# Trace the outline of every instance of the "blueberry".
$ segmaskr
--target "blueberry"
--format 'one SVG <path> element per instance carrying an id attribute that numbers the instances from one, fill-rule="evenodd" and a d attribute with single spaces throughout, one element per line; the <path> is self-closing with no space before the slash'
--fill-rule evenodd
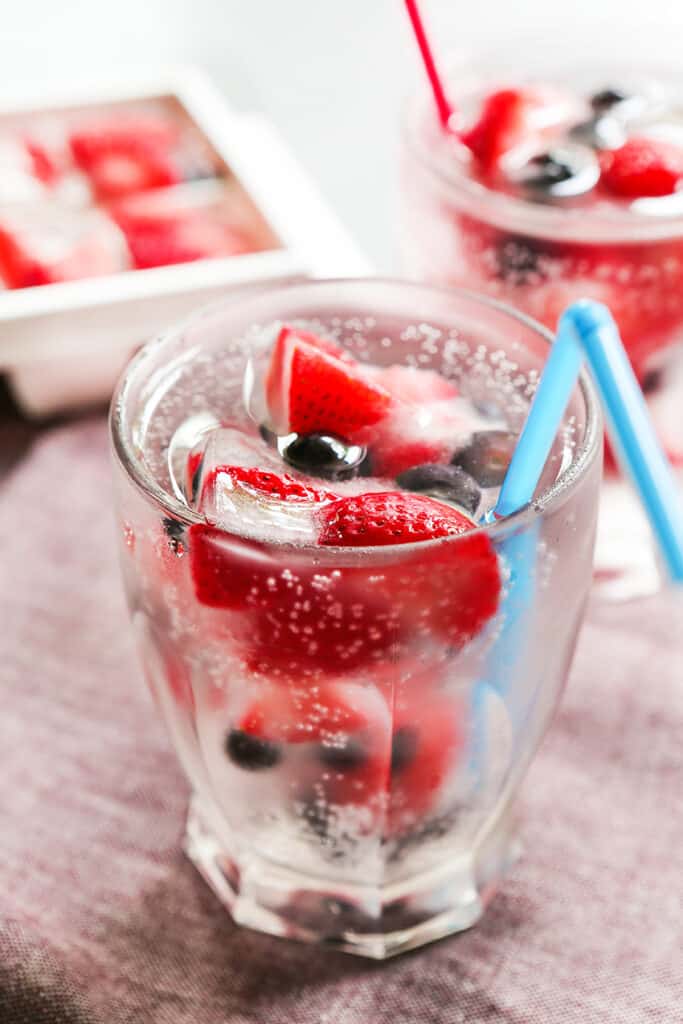
<path id="1" fill-rule="evenodd" d="M 399 486 L 407 490 L 425 494 L 457 505 L 471 515 L 475 514 L 480 502 L 481 492 L 475 480 L 460 466 L 428 463 L 414 467 L 403 472 L 396 479 Z"/>
<path id="2" fill-rule="evenodd" d="M 418 738 L 416 730 L 410 727 L 401 727 L 394 734 L 392 739 L 391 758 L 391 774 L 397 774 L 404 770 L 414 759 L 417 751 L 417 740 Z"/>
<path id="3" fill-rule="evenodd" d="M 501 430 L 474 432 L 469 445 L 457 453 L 452 462 L 466 471 L 484 488 L 501 486 L 517 442 L 517 435 Z"/>
<path id="4" fill-rule="evenodd" d="M 347 480 L 356 476 L 366 456 L 366 450 L 363 446 L 350 444 L 332 434 L 324 433 L 312 433 L 281 439 L 278 449 L 284 460 L 296 469 L 309 475 L 330 480 Z"/>
<path id="5" fill-rule="evenodd" d="M 228 757 L 236 766 L 249 771 L 259 771 L 269 769 L 277 765 L 282 760 L 282 749 L 278 744 L 255 737 L 239 729 L 233 729 L 226 735 L 225 748 Z"/>
<path id="6" fill-rule="evenodd" d="M 361 741 L 354 737 L 349 736 L 343 743 L 334 745 L 322 744 L 319 749 L 319 758 L 326 765 L 337 771 L 351 770 L 361 766 L 367 760 L 367 751 Z"/>
<path id="7" fill-rule="evenodd" d="M 631 99 L 631 95 L 621 89 L 613 87 L 608 87 L 597 92 L 590 97 L 590 102 L 591 106 L 596 112 L 603 113 Z"/>
<path id="8" fill-rule="evenodd" d="M 545 275 L 542 262 L 544 251 L 536 242 L 523 236 L 507 235 L 501 235 L 495 250 L 495 271 L 498 278 L 515 286 L 519 286 L 531 283 L 538 283 L 544 279 Z"/>
<path id="9" fill-rule="evenodd" d="M 532 157 L 512 175 L 512 180 L 534 199 L 553 199 L 572 198 L 589 192 L 596 184 L 600 175 L 600 168 L 592 150 L 587 146 L 576 143 L 567 143 Z"/>
<path id="10" fill-rule="evenodd" d="M 646 395 L 651 394 L 661 389 L 664 381 L 664 373 L 662 367 L 656 367 L 646 371 L 640 382 L 642 391 Z"/>

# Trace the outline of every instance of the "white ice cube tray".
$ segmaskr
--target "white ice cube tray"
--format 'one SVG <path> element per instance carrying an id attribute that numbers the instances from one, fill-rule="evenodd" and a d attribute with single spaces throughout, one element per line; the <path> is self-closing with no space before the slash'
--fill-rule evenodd
<path id="1" fill-rule="evenodd" d="M 107 398 L 124 362 L 141 343 L 194 309 L 225 294 L 311 277 L 360 275 L 369 272 L 369 264 L 266 119 L 260 116 L 233 113 L 222 95 L 200 70 L 183 68 L 133 82 L 96 84 L 59 93 L 43 90 L 39 97 L 0 97 L 0 130 L 25 112 L 52 113 L 135 101 L 172 100 L 188 115 L 247 194 L 277 242 L 268 251 L 142 270 L 128 271 L 109 276 L 0 292 L 0 373 L 7 374 L 16 399 L 27 414 L 42 416 Z"/>

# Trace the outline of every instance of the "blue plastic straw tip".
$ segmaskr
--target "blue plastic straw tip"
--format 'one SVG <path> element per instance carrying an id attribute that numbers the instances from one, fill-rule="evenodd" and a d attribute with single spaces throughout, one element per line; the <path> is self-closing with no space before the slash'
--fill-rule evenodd
<path id="1" fill-rule="evenodd" d="M 608 307 L 600 302 L 588 299 L 580 299 L 568 306 L 560 317 L 559 328 L 566 321 L 572 325 L 582 339 L 594 330 L 603 327 L 609 327 L 618 330 L 615 321 Z"/>

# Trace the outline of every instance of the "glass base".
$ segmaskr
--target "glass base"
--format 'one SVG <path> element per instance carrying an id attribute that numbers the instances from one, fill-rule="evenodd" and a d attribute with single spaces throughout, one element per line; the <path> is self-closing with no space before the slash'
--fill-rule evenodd
<path id="1" fill-rule="evenodd" d="M 194 795 L 189 810 L 183 849 L 238 924 L 273 935 L 321 944 L 361 956 L 381 960 L 471 927 L 478 921 L 501 880 L 520 853 L 509 813 L 502 814 L 472 854 L 452 858 L 447 865 L 387 886 L 363 885 L 315 878 L 271 862 L 259 854 L 241 848 L 237 838 L 226 835 L 224 822 L 217 825 L 211 808 Z"/>

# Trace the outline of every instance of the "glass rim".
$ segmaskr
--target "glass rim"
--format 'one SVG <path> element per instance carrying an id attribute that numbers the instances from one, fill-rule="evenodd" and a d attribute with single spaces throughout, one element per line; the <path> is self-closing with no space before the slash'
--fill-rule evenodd
<path id="1" fill-rule="evenodd" d="M 343 552 L 347 557 L 359 554 L 381 558 L 400 553 L 408 554 L 443 544 L 452 544 L 481 532 L 493 540 L 519 528 L 524 528 L 565 502 L 588 473 L 600 451 L 603 433 L 600 402 L 587 370 L 582 368 L 577 385 L 581 394 L 586 414 L 586 421 L 582 440 L 574 452 L 571 462 L 537 500 L 529 503 L 513 514 L 490 524 L 477 524 L 476 528 L 465 533 L 426 541 L 371 547 L 337 548 L 331 546 L 323 550 L 311 544 L 265 541 L 236 534 L 207 523 L 203 517 L 161 486 L 151 473 L 144 471 L 141 460 L 129 438 L 125 436 L 128 419 L 127 401 L 134 381 L 154 354 L 204 318 L 222 309 L 247 309 L 264 297 L 262 291 L 237 300 L 225 297 L 199 308 L 145 343 L 122 370 L 113 393 L 108 418 L 110 437 L 115 458 L 126 476 L 147 501 L 158 507 L 160 514 L 178 521 L 187 527 L 194 525 L 210 525 L 217 533 L 258 544 L 263 548 L 280 550 L 284 547 L 299 550 L 303 554 L 315 551 L 317 556 Z M 553 341 L 552 332 L 530 317 L 505 303 L 465 288 L 426 285 L 397 277 L 370 276 L 342 278 L 322 278 L 276 286 L 269 293 L 291 294 L 296 291 L 313 292 L 323 287 L 342 289 L 383 286 L 411 290 L 421 296 L 437 295 L 466 301 L 495 310 L 531 330 L 550 346 Z"/>
<path id="2" fill-rule="evenodd" d="M 495 227 L 531 237 L 578 243 L 626 243 L 635 244 L 675 239 L 683 235 L 683 193 L 678 194 L 682 205 L 678 212 L 648 215 L 629 208 L 611 215 L 590 212 L 574 207 L 536 203 L 492 189 L 462 172 L 455 153 L 451 168 L 446 166 L 440 147 L 436 154 L 421 136 L 421 125 L 430 124 L 443 135 L 429 90 L 424 84 L 404 100 L 401 119 L 403 135 L 408 151 L 436 182 L 452 196 L 462 200 L 468 214 Z M 504 80 L 511 71 L 510 63 L 497 64 L 495 51 L 483 51 L 481 60 L 474 61 L 471 56 L 456 55 L 446 60 L 444 77 L 447 83 L 457 85 L 457 79 L 484 82 L 490 78 Z M 588 61 L 566 65 L 566 72 L 592 69 L 593 65 Z M 650 78 L 666 79 L 666 72 L 652 68 Z M 648 68 L 643 67 L 637 77 L 648 77 Z M 532 66 L 532 80 L 539 77 Z M 503 67 L 496 77 L 495 66 Z"/>

